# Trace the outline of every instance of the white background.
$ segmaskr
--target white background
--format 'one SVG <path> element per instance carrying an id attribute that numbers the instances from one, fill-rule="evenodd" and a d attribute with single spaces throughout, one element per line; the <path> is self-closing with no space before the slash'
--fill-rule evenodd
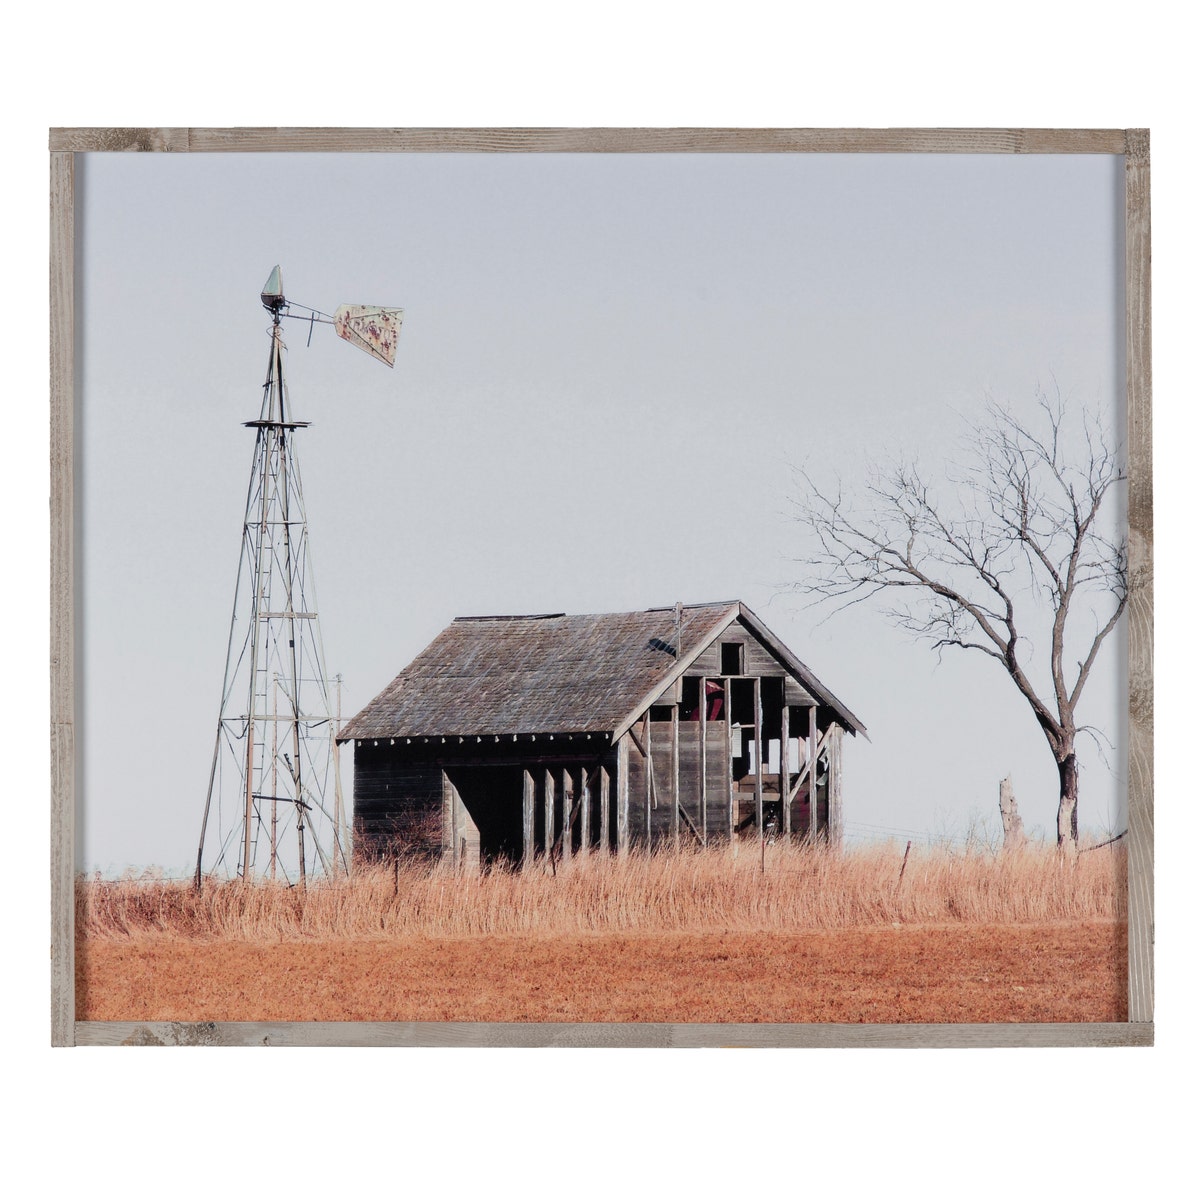
<path id="1" fill-rule="evenodd" d="M 150 5 L 59 7 L 10 30 L 7 99 L 5 357 L 9 365 L 3 446 L 8 670 L 3 728 L 9 732 L 5 904 L 11 933 L 4 1006 L 9 1041 L 9 1177 L 43 1192 L 217 1194 L 226 1187 L 360 1190 L 609 1194 L 659 1187 L 705 1195 L 770 1192 L 1047 1194 L 1056 1186 L 1089 1195 L 1169 1194 L 1177 1190 L 1190 1134 L 1195 907 L 1188 892 L 1196 827 L 1188 749 L 1193 557 L 1185 543 L 1192 497 L 1195 139 L 1190 125 L 1188 38 L 1152 4 L 1087 25 L 1043 3 L 982 10 L 977 18 L 955 4 L 857 9 L 840 19 L 762 6 L 609 5 L 566 17 L 557 5 L 441 6 L 438 17 L 375 7 L 286 13 L 219 4 L 175 10 Z M 48 1042 L 46 342 L 46 132 L 48 125 L 910 125 L 1151 126 L 1153 147 L 1157 637 L 1157 1048 L 1103 1051 L 654 1053 L 644 1052 L 48 1051 Z M 712 1104 L 730 1114 L 728 1142 L 718 1143 L 704 1114 Z M 632 1132 L 641 1118 L 655 1135 L 621 1144 Z"/>

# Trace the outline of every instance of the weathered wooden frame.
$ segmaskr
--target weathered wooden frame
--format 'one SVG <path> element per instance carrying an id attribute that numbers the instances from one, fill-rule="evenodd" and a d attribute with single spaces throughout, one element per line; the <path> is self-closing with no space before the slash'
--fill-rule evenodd
<path id="1" fill-rule="evenodd" d="M 177 1045 L 660 1046 L 968 1047 L 1150 1045 L 1153 1041 L 1153 520 L 1150 295 L 1150 166 L 1148 130 L 962 129 L 478 129 L 58 128 L 50 130 L 51 622 L 51 849 L 52 883 L 51 1037 L 54 1045 L 172 1044 Z M 614 152 L 1111 154 L 1125 156 L 1125 253 L 1130 585 L 1128 670 L 1129 834 L 1129 1020 L 1124 1023 L 883 1025 L 439 1023 L 157 1023 L 76 1021 L 74 992 L 75 662 L 76 553 L 74 527 L 75 153 L 124 152 Z"/>

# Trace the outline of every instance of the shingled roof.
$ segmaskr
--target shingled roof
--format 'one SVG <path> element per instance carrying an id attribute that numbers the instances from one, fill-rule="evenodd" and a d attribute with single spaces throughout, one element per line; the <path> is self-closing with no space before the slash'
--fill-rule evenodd
<path id="1" fill-rule="evenodd" d="M 834 708 L 849 729 L 863 731 L 861 723 L 739 602 L 683 606 L 681 631 L 682 653 L 675 655 L 676 615 L 674 607 L 613 614 L 458 617 L 341 731 L 338 740 L 449 735 L 507 735 L 564 731 L 621 734 L 652 700 L 733 622 L 741 618 L 820 701 Z"/>

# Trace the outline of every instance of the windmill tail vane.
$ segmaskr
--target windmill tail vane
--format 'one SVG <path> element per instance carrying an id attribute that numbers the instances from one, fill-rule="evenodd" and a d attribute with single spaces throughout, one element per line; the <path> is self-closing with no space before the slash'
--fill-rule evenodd
<path id="1" fill-rule="evenodd" d="M 398 335 L 403 316 L 403 310 L 359 305 L 341 305 L 334 314 L 334 329 L 339 336 L 362 349 L 390 367 L 394 366 Z"/>

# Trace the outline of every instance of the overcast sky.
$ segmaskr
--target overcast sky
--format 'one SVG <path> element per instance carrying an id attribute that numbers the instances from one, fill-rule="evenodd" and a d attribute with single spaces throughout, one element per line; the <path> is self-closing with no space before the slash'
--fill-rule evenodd
<path id="1" fill-rule="evenodd" d="M 1097 405 L 1119 429 L 1123 389 L 1122 160 L 1106 156 L 540 155 L 88 155 L 79 172 L 81 390 L 80 866 L 188 870 L 194 859 L 219 702 L 253 434 L 239 423 L 258 414 L 269 340 L 257 293 L 277 262 L 289 299 L 329 311 L 342 302 L 402 305 L 407 315 L 392 372 L 321 328 L 286 327 L 292 413 L 314 424 L 297 435 L 329 670 L 344 675 L 344 713 L 366 704 L 453 616 L 481 613 L 614 610 L 742 598 L 867 725 L 872 741 L 848 740 L 845 769 L 848 838 L 963 836 L 973 821 L 995 829 L 998 779 L 1011 772 L 1027 827 L 1053 834 L 1056 770 L 1030 713 L 996 663 L 977 657 L 935 657 L 866 607 L 825 621 L 791 592 L 800 537 L 789 511 L 794 465 L 838 474 L 851 489 L 870 461 L 904 449 L 938 471 L 990 395 L 1024 412 L 1055 379 L 1073 405 Z M 1124 829 L 1124 758 L 1083 747 L 1081 826 L 1096 831 Z M 1094 673 L 1082 715 L 1119 742 L 1124 710 L 1124 639 L 1112 638 Z"/>

